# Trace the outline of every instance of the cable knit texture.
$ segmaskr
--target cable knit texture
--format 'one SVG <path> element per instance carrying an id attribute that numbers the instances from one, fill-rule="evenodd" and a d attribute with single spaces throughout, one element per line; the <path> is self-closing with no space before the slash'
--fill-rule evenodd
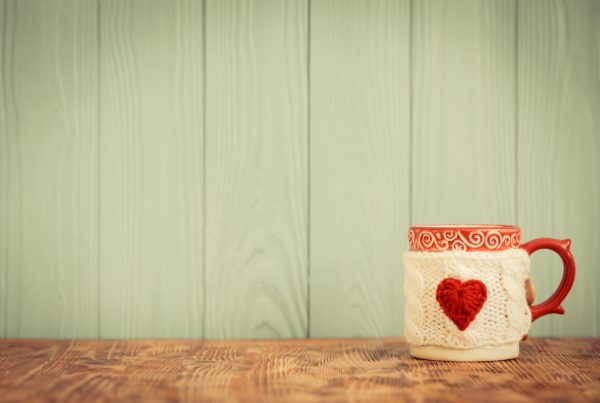
<path id="1" fill-rule="evenodd" d="M 529 275 L 530 265 L 529 255 L 523 249 L 513 249 L 499 252 L 475 252 L 455 251 L 433 252 L 405 252 L 404 256 L 406 308 L 405 317 L 405 336 L 408 342 L 414 345 L 433 345 L 463 349 L 508 343 L 518 341 L 528 332 L 531 325 L 531 311 L 526 301 L 525 290 L 525 282 Z"/>

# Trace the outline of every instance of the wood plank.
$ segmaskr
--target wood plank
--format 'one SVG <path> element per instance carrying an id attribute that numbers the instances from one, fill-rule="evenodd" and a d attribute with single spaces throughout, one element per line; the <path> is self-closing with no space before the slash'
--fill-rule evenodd
<path id="1" fill-rule="evenodd" d="M 9 95 L 12 89 L 6 77 L 11 75 L 9 60 L 4 44 L 9 40 L 9 32 L 13 33 L 14 27 L 8 23 L 7 12 L 7 0 L 0 0 L 0 47 L 1 51 L 0 56 L 0 189 L 2 197 L 0 204 L 0 257 L 0 311 L 0 335 L 6 337 L 7 295 L 7 282 L 10 256 L 9 251 L 13 248 L 10 244 L 10 226 L 15 224 L 9 222 L 10 217 L 15 217 L 9 210 L 10 206 L 10 194 L 15 191 L 11 187 L 9 170 L 11 165 L 9 132 L 11 133 L 9 116 L 14 116 L 14 111 L 8 111 L 12 105 Z"/>
<path id="2" fill-rule="evenodd" d="M 1 197 L 0 206 L 0 335 L 6 337 L 7 333 L 6 319 L 8 314 L 7 307 L 8 300 L 7 296 L 8 290 L 7 280 L 9 268 L 12 264 L 16 255 L 8 252 L 14 249 L 11 234 L 15 234 L 15 218 L 19 216 L 13 213 L 15 200 L 14 195 L 16 190 L 11 180 L 11 173 L 15 165 L 15 158 L 11 158 L 10 150 L 17 148 L 14 144 L 15 139 L 14 132 L 14 119 L 15 115 L 14 106 L 14 100 L 11 100 L 11 95 L 14 91 L 11 80 L 7 78 L 12 76 L 10 57 L 5 44 L 11 42 L 14 31 L 13 18 L 9 19 L 8 0 L 0 0 L 0 86 L 0 193 Z"/>
<path id="3" fill-rule="evenodd" d="M 101 337 L 201 337 L 203 316 L 203 101 L 203 3 L 195 0 L 101 0 L 101 196 Z"/>
<path id="4" fill-rule="evenodd" d="M 35 337 L 97 337 L 98 216 L 97 145 L 97 8 L 94 0 L 4 1 L 0 6 L 3 10 L 1 67 L 2 131 L 0 135 L 1 180 L 0 263 L 6 290 L 2 297 L 6 315 L 6 334 L 10 336 Z"/>
<path id="5" fill-rule="evenodd" d="M 206 337 L 299 337 L 307 334 L 307 138 L 307 2 L 271 0 L 249 1 L 207 1 L 206 98 L 207 121 L 206 142 Z"/>
<path id="6" fill-rule="evenodd" d="M 416 224 L 455 223 L 503 223 L 510 224 L 515 222 L 515 133 L 516 122 L 515 105 L 516 7 L 514 1 L 496 1 L 460 0 L 451 2 L 429 0 L 415 2 L 413 11 L 414 89 L 413 93 L 412 222 Z"/>
<path id="7" fill-rule="evenodd" d="M 600 279 L 597 268 L 600 260 L 600 250 L 597 245 L 600 238 L 600 106 L 600 2 L 580 0 L 571 2 L 549 1 L 519 2 L 519 48 L 518 61 L 519 73 L 518 216 L 525 238 L 547 236 L 572 239 L 572 249 L 578 268 L 574 287 L 564 303 L 566 315 L 546 317 L 535 323 L 532 334 L 573 335 L 600 335 L 600 301 L 598 294 Z M 532 276 L 537 289 L 538 302 L 551 294 L 559 283 L 562 269 L 559 259 L 552 254 L 547 253 L 533 259 Z"/>
<path id="8" fill-rule="evenodd" d="M 6 401 L 181 401 L 238 401 L 242 402 L 271 401 L 285 402 L 394 401 L 483 401 L 487 402 L 596 401 L 600 400 L 600 339 L 534 339 L 522 344 L 521 355 L 517 360 L 471 363 L 441 362 L 413 359 L 408 356 L 407 346 L 402 339 L 375 339 L 194 341 L 188 340 L 105 341 L 0 340 L 0 394 Z"/>
<path id="9" fill-rule="evenodd" d="M 376 336 L 401 334 L 403 323 L 403 305 L 401 255 L 407 246 L 407 231 L 409 219 L 409 136 L 410 92 L 409 75 L 410 37 L 410 1 L 380 0 L 375 1 L 359 0 L 355 1 L 315 1 L 311 7 L 311 64 L 310 68 L 311 104 L 311 176 L 310 266 L 311 270 L 311 336 Z"/>

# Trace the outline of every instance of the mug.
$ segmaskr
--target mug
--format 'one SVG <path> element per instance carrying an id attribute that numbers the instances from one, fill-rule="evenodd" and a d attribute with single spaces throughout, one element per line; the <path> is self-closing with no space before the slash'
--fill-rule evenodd
<path id="1" fill-rule="evenodd" d="M 532 322 L 541 316 L 552 313 L 563 314 L 564 310 L 561 304 L 571 288 L 575 277 L 575 262 L 570 250 L 571 241 L 548 238 L 539 238 L 522 244 L 520 227 L 507 225 L 436 225 L 432 226 L 412 226 L 409 230 L 409 250 L 403 254 L 405 274 L 405 334 L 411 356 L 425 359 L 455 361 L 485 361 L 511 359 L 519 356 L 519 342 L 526 338 Z M 540 249 L 550 249 L 560 256 L 564 266 L 563 277 L 556 291 L 545 301 L 533 306 L 534 292 L 529 276 L 531 254 Z"/>

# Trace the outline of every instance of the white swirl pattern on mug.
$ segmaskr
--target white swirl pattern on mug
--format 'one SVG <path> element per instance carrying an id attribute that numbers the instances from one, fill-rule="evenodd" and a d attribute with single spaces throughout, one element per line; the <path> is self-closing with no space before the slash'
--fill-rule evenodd
<path id="1" fill-rule="evenodd" d="M 434 232 L 427 230 L 419 230 L 416 234 L 413 229 L 409 229 L 409 245 L 412 250 L 436 250 L 434 251 L 476 249 L 484 248 L 488 250 L 501 250 L 509 248 L 518 248 L 520 245 L 520 236 L 518 232 L 510 234 L 502 234 L 497 230 L 493 229 L 489 230 L 485 230 L 467 231 L 466 237 L 460 229 L 449 229 L 439 232 Z"/>

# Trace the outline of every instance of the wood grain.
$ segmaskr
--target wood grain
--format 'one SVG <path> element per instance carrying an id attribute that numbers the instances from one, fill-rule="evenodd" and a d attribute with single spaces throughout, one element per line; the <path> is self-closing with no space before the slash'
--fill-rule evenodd
<path id="1" fill-rule="evenodd" d="M 311 58 L 310 75 L 311 97 L 311 145 L 310 156 L 311 210 L 310 239 L 311 295 L 311 336 L 355 336 L 398 335 L 402 333 L 403 309 L 401 254 L 406 248 L 406 236 L 409 218 L 409 104 L 410 98 L 409 71 L 410 9 L 408 1 L 315 1 L 311 8 Z"/>
<path id="2" fill-rule="evenodd" d="M 203 316 L 203 72 L 203 8 L 201 2 L 194 0 L 101 0 L 101 14 L 101 260 L 100 293 L 101 303 L 101 337 L 201 337 Z"/>
<path id="3" fill-rule="evenodd" d="M 307 28 L 307 1 L 282 1 L 278 0 L 246 1 L 207 1 L 206 98 L 207 118 L 206 141 L 206 337 L 241 337 L 264 338 L 305 336 L 307 332 Z"/>
<path id="4" fill-rule="evenodd" d="M 515 134 L 516 120 L 515 107 L 516 6 L 514 1 L 494 1 L 462 0 L 449 2 L 429 0 L 413 2 L 413 121 L 412 176 L 412 222 L 416 224 L 491 223 L 515 223 Z"/>
<path id="5" fill-rule="evenodd" d="M 10 117 L 15 118 L 14 103 L 11 99 L 11 95 L 14 91 L 11 78 L 13 74 L 11 70 L 10 55 L 5 44 L 11 42 L 11 37 L 14 33 L 13 19 L 9 19 L 8 1 L 0 0 L 0 47 L 1 51 L 0 56 L 0 187 L 1 193 L 0 200 L 0 335 L 7 337 L 6 317 L 8 313 L 7 308 L 8 277 L 9 267 L 13 264 L 15 255 L 8 252 L 14 249 L 11 234 L 17 231 L 15 227 L 16 223 L 14 219 L 18 215 L 13 213 L 15 199 L 10 196 L 16 190 L 10 176 L 15 165 L 15 159 L 11 157 L 10 150 L 15 148 L 14 123 Z"/>
<path id="6" fill-rule="evenodd" d="M 446 401 L 527 402 L 552 401 L 597 401 L 600 397 L 600 339 L 536 339 L 522 343 L 521 356 L 516 360 L 481 363 L 459 363 L 418 360 L 409 357 L 406 344 L 400 339 L 346 339 L 263 341 L 104 341 L 0 340 L 0 394 L 4 401 L 109 401 L 121 400 L 152 401 L 238 401 L 245 402 L 268 401 Z"/>
<path id="7" fill-rule="evenodd" d="M 0 336 L 42 337 L 263 337 L 400 335 L 403 313 L 401 254 L 405 248 L 408 223 L 495 222 L 521 225 L 524 239 L 545 236 L 572 238 L 578 273 L 573 290 L 565 302 L 566 316 L 545 317 L 533 325 L 532 335 L 600 335 L 600 276 L 598 272 L 600 228 L 600 6 L 598 1 L 434 0 L 298 0 L 0 0 Z M 552 292 L 560 278 L 560 262 L 550 252 L 535 253 L 532 271 L 538 302 Z"/>
<path id="8" fill-rule="evenodd" d="M 519 48 L 518 61 L 519 73 L 518 216 L 525 238 L 544 236 L 572 239 L 572 250 L 576 260 L 578 271 L 574 287 L 564 303 L 566 313 L 564 317 L 546 317 L 535 323 L 532 334 L 575 335 L 600 335 L 600 276 L 598 272 L 600 228 L 600 41 L 600 3 L 596 1 L 533 1 L 519 3 Z M 532 276 L 537 289 L 538 302 L 555 290 L 562 274 L 562 265 L 557 257 L 548 253 L 533 259 Z"/>
<path id="9" fill-rule="evenodd" d="M 2 293 L 2 305 L 6 312 L 5 333 L 10 336 L 45 337 L 97 337 L 98 216 L 97 145 L 97 10 L 95 2 L 90 0 L 4 1 L 0 3 L 2 11 L 1 72 L 0 175 L 0 272 L 5 289 Z"/>

